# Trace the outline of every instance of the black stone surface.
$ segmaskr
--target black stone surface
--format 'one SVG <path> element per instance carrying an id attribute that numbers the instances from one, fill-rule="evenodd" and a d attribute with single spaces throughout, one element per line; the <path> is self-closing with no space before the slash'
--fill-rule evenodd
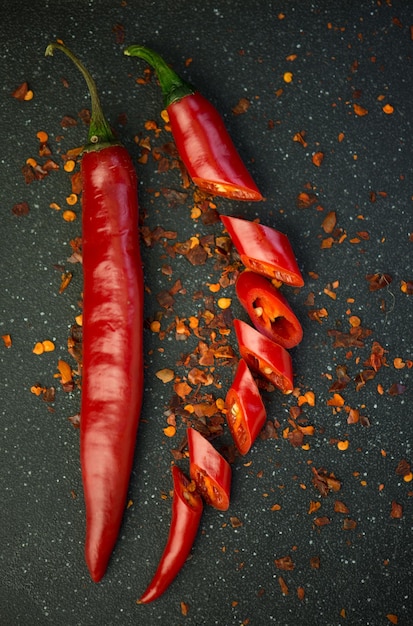
<path id="1" fill-rule="evenodd" d="M 280 2 L 120 0 L 25 2 L 1 4 L 0 207 L 1 215 L 0 334 L 12 335 L 12 348 L 0 347 L 0 622 L 6 626 L 220 625 L 276 626 L 385 626 L 396 614 L 399 626 L 413 624 L 412 569 L 413 484 L 395 472 L 401 460 L 412 462 L 412 395 L 411 368 L 395 369 L 393 359 L 412 360 L 413 297 L 401 292 L 401 281 L 413 280 L 412 245 L 413 2 L 407 1 Z M 151 118 L 163 129 L 161 93 L 154 79 L 147 85 L 137 85 L 146 63 L 123 57 L 124 46 L 139 42 L 157 49 L 173 67 L 214 102 L 266 199 L 258 205 L 215 198 L 218 212 L 259 220 L 288 234 L 306 280 L 302 290 L 284 289 L 304 327 L 304 341 L 292 352 L 298 389 L 315 391 L 316 407 L 303 406 L 303 415 L 315 428 L 315 436 L 305 438 L 310 449 L 295 448 L 281 435 L 296 400 L 266 393 L 269 419 L 280 421 L 279 440 L 258 441 L 248 456 L 234 461 L 231 509 L 223 514 L 207 508 L 190 560 L 166 594 L 151 606 L 134 604 L 152 576 L 166 540 L 171 501 L 160 496 L 171 488 L 171 451 L 184 429 L 171 441 L 162 434 L 173 387 L 156 379 L 156 371 L 167 366 L 183 377 L 189 372 L 175 364 L 182 354 L 194 351 L 196 337 L 177 343 L 173 332 L 164 340 L 145 330 L 145 398 L 130 489 L 131 506 L 126 513 L 121 534 L 104 580 L 98 586 L 90 581 L 83 559 L 84 513 L 78 451 L 78 432 L 67 419 L 79 410 L 79 393 L 65 394 L 53 377 L 59 358 L 68 359 L 66 344 L 69 328 L 78 312 L 82 283 L 81 266 L 69 264 L 71 238 L 80 236 L 80 205 L 74 207 L 79 219 L 68 224 L 50 203 L 64 206 L 71 180 L 63 168 L 27 185 L 21 171 L 28 157 L 38 158 L 38 130 L 47 131 L 53 159 L 62 166 L 61 154 L 85 142 L 86 130 L 82 123 L 64 130 L 59 123 L 64 115 L 75 117 L 90 104 L 83 79 L 62 54 L 43 58 L 47 43 L 62 38 L 84 62 L 96 79 L 107 117 L 134 159 L 140 182 L 140 203 L 145 226 L 177 231 L 177 240 L 222 233 L 221 226 L 191 219 L 192 187 L 185 203 L 171 208 L 161 190 L 168 188 L 183 191 L 178 169 L 159 174 L 152 156 L 145 165 L 138 162 L 141 151 L 135 139 L 150 136 L 153 147 L 171 140 L 165 131 L 158 138 L 143 126 Z M 174 312 L 163 324 L 201 312 L 205 302 L 193 299 L 194 292 L 220 280 L 214 257 L 194 268 L 184 257 L 169 258 L 161 243 L 142 250 L 148 292 L 144 311 L 149 321 L 161 310 L 155 296 L 181 278 L 186 293 L 176 295 Z M 327 405 L 337 365 L 346 365 L 352 381 L 342 392 L 346 405 L 369 419 L 370 427 L 347 423 L 347 412 Z M 327 330 L 350 331 L 349 315 L 359 316 L 363 327 L 372 331 L 361 347 L 335 348 Z M 354 380 L 368 358 L 375 340 L 386 350 L 387 364 L 357 392 Z M 342 489 L 323 498 L 312 484 L 312 467 L 336 474 Z M 331 248 L 322 249 L 324 217 L 335 210 L 339 232 Z M 51 406 L 30 393 L 31 385 L 57 386 L 56 400 Z M 371 293 L 366 274 L 387 273 L 394 279 L 387 288 Z M 32 101 L 19 102 L 10 95 L 25 80 L 34 93 Z M 39 357 L 31 353 L 35 342 L 53 339 L 57 350 Z M 222 398 L 231 381 L 231 369 L 218 366 L 222 388 L 210 391 Z M 317 195 L 317 202 L 309 208 L 298 208 L 297 196 L 306 190 Z M 75 274 L 65 293 L 59 293 L 61 266 Z M 273 561 L 290 554 L 295 564 L 293 571 L 279 571 Z M 219 294 L 233 298 L 232 315 L 244 317 L 231 286 Z M 231 111 L 242 97 L 252 103 L 246 114 L 235 116 Z M 309 319 L 308 311 L 325 307 L 329 314 L 319 322 Z M 14 216 L 13 205 L 28 202 L 29 215 Z M 402 518 L 391 518 L 392 501 L 402 505 Z M 336 499 L 348 505 L 348 515 L 333 511 Z M 299 131 L 305 131 L 306 147 L 292 140 Z M 325 155 L 319 168 L 310 157 L 319 150 Z M 290 592 L 283 596 L 277 577 L 282 576 Z M 327 516 L 330 524 L 317 528 L 314 519 Z M 346 518 L 357 522 L 354 530 L 342 529 Z M 349 440 L 348 451 L 337 450 L 338 440 Z M 404 393 L 390 395 L 393 384 L 403 385 Z M 355 114 L 354 103 L 369 111 L 365 116 Z M 316 513 L 308 513 L 311 501 L 322 504 Z M 320 569 L 311 568 L 310 558 L 320 557 Z M 161 272 L 163 263 L 172 266 L 171 277 Z M 303 601 L 296 596 L 299 586 L 306 590 Z M 382 110 L 386 103 L 395 107 L 391 115 Z M 292 72 L 292 83 L 284 82 L 284 72 Z M 189 605 L 186 617 L 181 613 L 181 601 Z M 230 518 L 237 517 L 243 525 L 234 528 Z M 324 292 L 333 289 L 335 300 Z"/>

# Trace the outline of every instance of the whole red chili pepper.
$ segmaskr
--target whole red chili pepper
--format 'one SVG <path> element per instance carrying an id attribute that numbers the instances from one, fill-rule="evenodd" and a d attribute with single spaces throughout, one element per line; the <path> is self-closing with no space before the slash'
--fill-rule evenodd
<path id="1" fill-rule="evenodd" d="M 300 323 L 283 294 L 264 277 L 251 271 L 247 270 L 239 275 L 236 284 L 236 291 L 239 301 L 247 312 L 255 328 L 270 339 L 288 349 L 297 345 L 302 340 L 303 331 Z"/>
<path id="2" fill-rule="evenodd" d="M 149 603 L 160 597 L 176 577 L 183 566 L 189 554 L 198 531 L 203 509 L 202 499 L 195 489 L 194 483 L 190 482 L 182 471 L 176 465 L 172 466 L 173 488 L 172 517 L 167 542 L 153 578 L 145 591 L 137 602 L 139 604 Z"/>
<path id="3" fill-rule="evenodd" d="M 234 319 L 234 327 L 237 338 L 240 353 L 252 370 L 256 371 L 282 391 L 283 393 L 288 394 L 293 391 L 293 374 L 291 357 L 288 351 L 280 345 L 270 340 L 248 324 L 238 319 Z"/>
<path id="4" fill-rule="evenodd" d="M 230 465 L 224 458 L 202 434 L 193 428 L 188 428 L 187 431 L 190 466 L 190 475 L 192 479 L 196 483 L 198 490 L 208 504 L 219 510 L 225 511 L 229 508 L 231 481 L 232 474 Z"/>
<path id="5" fill-rule="evenodd" d="M 233 243 L 240 255 L 242 263 L 247 267 L 257 273 L 272 279 L 276 279 L 291 286 L 301 287 L 304 282 L 288 237 L 284 234 L 270 227 L 262 225 L 256 222 L 252 222 L 244 219 L 221 215 L 221 219 Z"/>
<path id="6" fill-rule="evenodd" d="M 139 57 L 147 61 L 155 70 L 161 86 L 172 132 L 177 149 L 190 177 L 197 186 L 211 194 L 239 200 L 258 201 L 264 199 L 239 155 L 219 113 L 209 101 L 173 71 L 158 53 L 143 46 L 133 45 L 123 50 L 126 55 Z"/>
<path id="7" fill-rule="evenodd" d="M 235 444 L 241 454 L 246 455 L 264 425 L 266 418 L 266 410 L 257 385 L 244 359 L 240 359 L 235 377 L 231 386 L 226 395 L 227 421 L 230 430 Z"/>
<path id="8" fill-rule="evenodd" d="M 136 173 L 126 149 L 117 143 L 103 115 L 95 84 L 89 73 L 71 51 L 62 45 L 53 42 L 45 52 L 51 55 L 55 49 L 61 50 L 73 61 L 84 76 L 91 94 L 92 110 L 88 141 L 81 160 L 81 170 L 83 182 L 82 215 L 82 241 L 84 282 L 83 299 L 83 355 L 80 438 L 81 465 L 86 512 L 85 558 L 92 578 L 97 583 L 104 575 L 119 532 L 125 508 L 143 392 L 143 277 L 138 236 L 138 210 Z"/>

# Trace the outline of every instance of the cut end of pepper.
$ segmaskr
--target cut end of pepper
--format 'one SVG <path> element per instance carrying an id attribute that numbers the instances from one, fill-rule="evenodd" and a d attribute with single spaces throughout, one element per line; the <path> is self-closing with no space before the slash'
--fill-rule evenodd
<path id="1" fill-rule="evenodd" d="M 243 187 L 226 183 L 198 178 L 193 177 L 194 184 L 204 191 L 212 195 L 222 196 L 230 199 L 246 201 L 261 201 L 264 199 L 257 187 Z"/>
<path id="2" fill-rule="evenodd" d="M 155 71 L 159 81 L 164 99 L 165 108 L 187 96 L 195 93 L 195 89 L 190 84 L 185 81 L 171 68 L 167 64 L 163 58 L 158 53 L 147 47 L 138 45 L 130 45 L 124 51 L 124 55 L 129 56 L 138 57 L 144 59 Z"/>
<path id="3" fill-rule="evenodd" d="M 74 54 L 71 50 L 61 43 L 55 42 L 48 45 L 45 51 L 45 56 L 53 56 L 55 50 L 59 50 L 68 56 L 77 68 L 82 74 L 86 82 L 91 98 L 91 117 L 88 136 L 88 142 L 83 151 L 95 151 L 110 145 L 118 143 L 115 138 L 107 121 L 103 113 L 95 81 L 89 72 L 83 64 Z"/>

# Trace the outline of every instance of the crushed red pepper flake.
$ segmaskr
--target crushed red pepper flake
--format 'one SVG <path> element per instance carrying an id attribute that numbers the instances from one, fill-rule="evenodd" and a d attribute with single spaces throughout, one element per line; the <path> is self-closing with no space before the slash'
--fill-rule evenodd
<path id="1" fill-rule="evenodd" d="M 29 205 L 27 202 L 23 201 L 24 202 L 17 203 L 13 205 L 12 209 L 12 213 L 18 217 L 25 216 L 29 214 L 30 210 Z"/>
<path id="2" fill-rule="evenodd" d="M 391 508 L 390 517 L 393 519 L 401 519 L 403 516 L 403 509 L 402 505 L 394 500 L 393 500 L 391 504 Z"/>
<path id="3" fill-rule="evenodd" d="M 236 115 L 240 115 L 246 113 L 249 108 L 251 105 L 250 101 L 246 98 L 240 98 L 238 102 L 232 109 L 233 114 Z"/>
<path id="4" fill-rule="evenodd" d="M 392 278 L 389 274 L 383 273 L 376 273 L 372 274 L 367 274 L 365 278 L 369 284 L 369 291 L 376 291 L 387 287 L 392 283 Z"/>

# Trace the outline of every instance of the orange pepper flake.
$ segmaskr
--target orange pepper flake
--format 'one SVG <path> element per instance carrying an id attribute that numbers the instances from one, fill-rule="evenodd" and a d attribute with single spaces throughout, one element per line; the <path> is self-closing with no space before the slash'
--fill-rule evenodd
<path id="1" fill-rule="evenodd" d="M 169 425 L 163 429 L 164 434 L 168 437 L 172 437 L 175 436 L 176 432 L 176 427 L 172 425 Z"/>
<path id="2" fill-rule="evenodd" d="M 189 323 L 189 327 L 192 329 L 198 328 L 199 324 L 199 320 L 198 318 L 194 316 L 190 316 L 188 319 Z"/>
<path id="3" fill-rule="evenodd" d="M 6 348 L 10 348 L 12 346 L 12 342 L 10 334 L 4 334 L 3 336 L 2 334 L 2 339 Z"/>
<path id="4" fill-rule="evenodd" d="M 66 198 L 66 202 L 71 206 L 75 205 L 77 203 L 78 199 L 78 198 L 77 194 L 73 193 L 72 193 L 67 197 Z"/>
<path id="5" fill-rule="evenodd" d="M 349 322 L 352 327 L 359 327 L 361 324 L 361 319 L 357 316 L 353 315 L 349 318 Z"/>
<path id="6" fill-rule="evenodd" d="M 167 124 L 169 123 L 169 115 L 166 109 L 163 109 L 160 114 L 163 121 Z"/>
<path id="7" fill-rule="evenodd" d="M 34 158 L 30 157 L 27 159 L 26 160 L 26 164 L 34 168 L 37 166 L 37 162 Z"/>
<path id="8" fill-rule="evenodd" d="M 391 104 L 387 104 L 383 106 L 382 109 L 384 113 L 389 115 L 393 113 L 394 112 L 394 108 Z"/>
<path id="9" fill-rule="evenodd" d="M 305 597 L 305 591 L 304 587 L 300 586 L 297 589 L 297 596 L 300 601 L 303 601 Z"/>
<path id="10" fill-rule="evenodd" d="M 293 76 L 292 72 L 286 72 L 283 74 L 283 78 L 284 82 L 289 83 L 291 83 L 293 80 Z"/>
<path id="11" fill-rule="evenodd" d="M 323 161 L 324 157 L 324 153 L 320 151 L 318 151 L 312 155 L 312 162 L 316 167 L 320 167 Z"/>
<path id="12" fill-rule="evenodd" d="M 195 206 L 191 209 L 191 218 L 194 219 L 198 219 L 201 215 L 202 213 L 199 207 Z"/>
<path id="13" fill-rule="evenodd" d="M 218 410 L 223 411 L 225 408 L 225 400 L 222 398 L 217 398 L 216 402 L 215 403 L 218 409 Z"/>
<path id="14" fill-rule="evenodd" d="M 218 307 L 223 310 L 228 309 L 231 305 L 232 301 L 231 298 L 219 298 L 217 302 Z"/>
<path id="15" fill-rule="evenodd" d="M 323 291 L 326 295 L 328 295 L 331 299 L 335 300 L 337 298 L 337 294 L 335 292 L 328 288 L 324 288 Z"/>
<path id="16" fill-rule="evenodd" d="M 338 393 L 334 393 L 332 398 L 326 401 L 328 406 L 341 407 L 343 406 L 345 402 L 343 397 L 339 394 Z"/>
<path id="17" fill-rule="evenodd" d="M 55 350 L 55 345 L 52 341 L 48 340 L 44 340 L 42 343 L 42 345 L 45 353 L 46 352 L 51 352 Z"/>
<path id="18" fill-rule="evenodd" d="M 387 614 L 386 616 L 390 623 L 398 625 L 398 616 L 395 614 Z"/>
<path id="19" fill-rule="evenodd" d="M 161 328 L 161 325 L 159 321 L 155 320 L 156 321 L 152 321 L 150 325 L 150 329 L 152 332 L 159 333 Z"/>
<path id="20" fill-rule="evenodd" d="M 181 614 L 184 616 L 187 616 L 189 611 L 189 604 L 182 601 L 180 603 Z"/>
<path id="21" fill-rule="evenodd" d="M 270 510 L 273 511 L 278 511 L 282 509 L 280 508 L 282 508 L 280 504 L 276 504 L 272 505 L 272 506 Z"/>
<path id="22" fill-rule="evenodd" d="M 207 285 L 209 289 L 212 293 L 216 293 L 220 291 L 221 287 L 220 283 L 209 284 L 209 282 Z"/>
<path id="23" fill-rule="evenodd" d="M 342 451 L 344 451 L 348 449 L 349 445 L 349 441 L 347 440 L 342 440 L 344 441 L 339 441 L 337 444 L 337 448 Z"/>
<path id="24" fill-rule="evenodd" d="M 175 375 L 173 370 L 172 370 L 168 368 L 165 368 L 160 370 L 155 374 L 158 379 L 165 383 L 171 382 L 174 378 Z"/>
<path id="25" fill-rule="evenodd" d="M 37 385 L 33 385 L 30 389 L 30 392 L 37 396 L 39 396 L 45 393 L 46 389 L 39 384 L 35 384 Z"/>
<path id="26" fill-rule="evenodd" d="M 321 503 L 318 501 L 310 501 L 310 505 L 308 510 L 307 512 L 308 514 L 312 514 L 321 508 Z"/>
<path id="27" fill-rule="evenodd" d="M 345 136 L 346 135 L 342 132 L 340 132 L 338 136 L 338 140 L 340 143 L 344 140 Z"/>
<path id="28" fill-rule="evenodd" d="M 68 222 L 72 222 L 76 220 L 77 216 L 75 212 L 71 210 L 65 210 L 62 215 L 63 219 Z"/>
<path id="29" fill-rule="evenodd" d="M 61 382 L 63 385 L 72 381 L 73 376 L 72 373 L 72 369 L 70 365 L 65 361 L 61 359 L 58 360 L 57 368 L 59 372 L 60 376 Z"/>
<path id="30" fill-rule="evenodd" d="M 59 206 L 57 203 L 53 202 L 51 203 L 50 203 L 49 207 L 53 209 L 58 211 L 61 210 L 60 204 Z"/>
<path id="31" fill-rule="evenodd" d="M 82 326 L 83 324 L 83 316 L 84 315 L 80 314 L 79 315 L 75 317 L 75 321 L 78 326 Z"/>
<path id="32" fill-rule="evenodd" d="M 362 106 L 356 103 L 353 104 L 353 109 L 357 116 L 364 116 L 368 114 L 368 110 Z"/>
<path id="33" fill-rule="evenodd" d="M 63 293 L 71 282 L 73 275 L 71 272 L 63 272 L 61 276 L 61 281 L 59 289 L 59 294 Z"/>
<path id="34" fill-rule="evenodd" d="M 411 471 L 403 476 L 403 480 L 406 482 L 411 482 L 413 479 L 413 474 Z"/>
<path id="35" fill-rule="evenodd" d="M 280 586 L 281 591 L 283 595 L 287 595 L 289 594 L 289 590 L 287 585 L 285 581 L 282 576 L 279 576 L 278 578 L 278 582 Z"/>
<path id="36" fill-rule="evenodd" d="M 48 141 L 49 137 L 47 132 L 45 131 L 39 131 L 36 133 L 36 137 L 39 139 L 40 143 L 45 143 Z"/>
<path id="37" fill-rule="evenodd" d="M 34 92 L 30 89 L 29 88 L 23 98 L 24 101 L 28 101 L 32 100 L 34 96 Z"/>
<path id="38" fill-rule="evenodd" d="M 344 609 L 343 607 L 340 611 L 340 617 L 345 618 L 346 618 L 347 615 L 345 607 Z"/>
<path id="39" fill-rule="evenodd" d="M 400 357 L 396 357 L 393 361 L 393 366 L 394 364 L 395 369 L 403 369 L 406 365 L 406 364 Z"/>
<path id="40" fill-rule="evenodd" d="M 66 161 L 64 165 L 64 170 L 69 173 L 70 173 L 75 169 L 76 163 L 74 160 L 70 159 Z"/>
<path id="41" fill-rule="evenodd" d="M 306 141 L 305 140 L 305 131 L 302 131 L 295 133 L 293 137 L 293 141 L 294 141 L 301 144 L 303 147 L 307 147 L 308 145 Z"/>
<path id="42" fill-rule="evenodd" d="M 333 232 L 336 225 L 337 220 L 335 211 L 330 211 L 323 220 L 322 225 L 323 230 L 328 234 L 330 234 Z"/>
<path id="43" fill-rule="evenodd" d="M 43 342 L 37 342 L 34 347 L 32 351 L 34 354 L 39 355 L 43 354 L 44 352 L 44 347 L 42 343 Z"/>

